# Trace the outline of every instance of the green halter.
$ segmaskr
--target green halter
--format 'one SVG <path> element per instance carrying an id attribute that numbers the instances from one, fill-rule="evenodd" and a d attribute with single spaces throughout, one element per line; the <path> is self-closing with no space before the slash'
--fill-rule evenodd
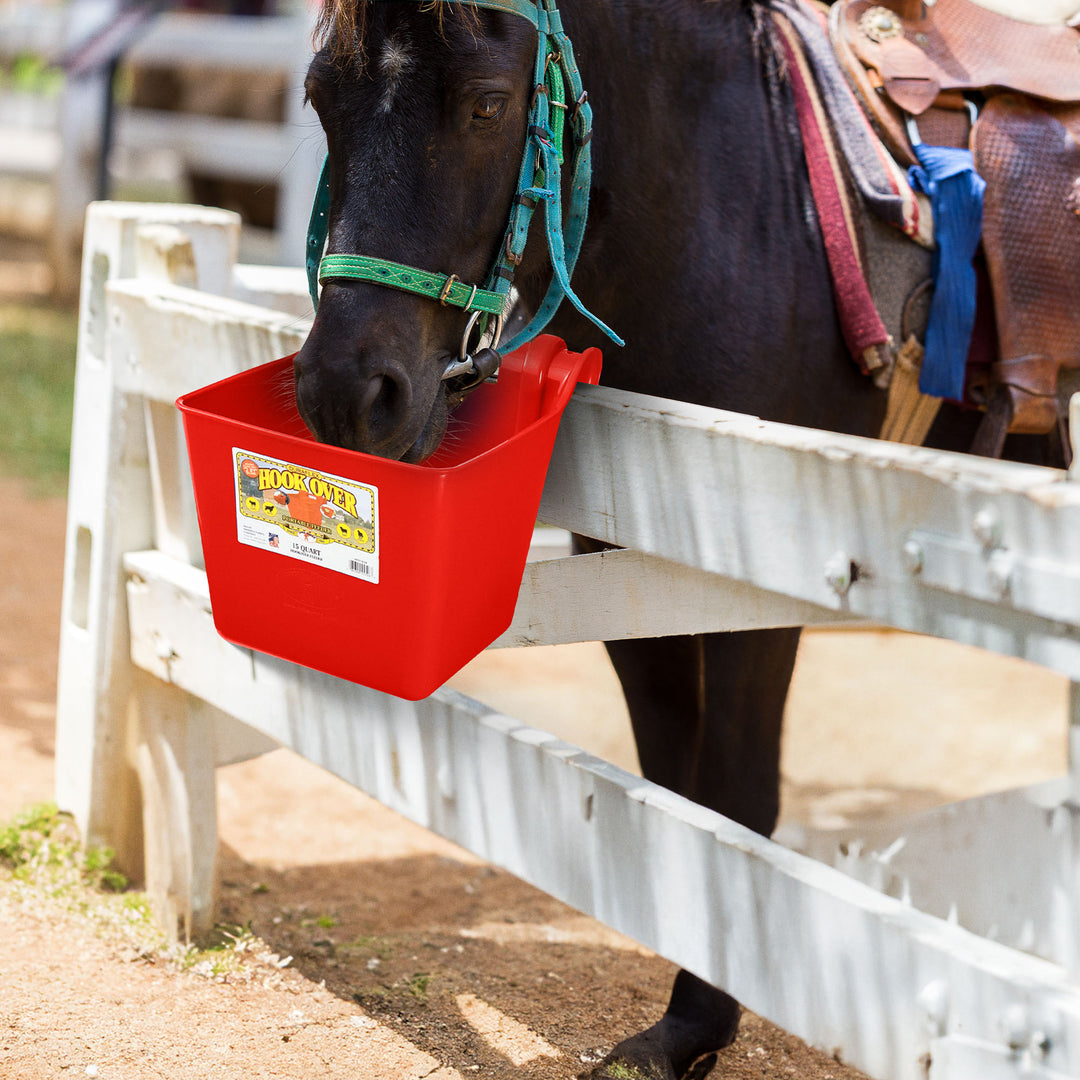
<path id="1" fill-rule="evenodd" d="M 587 216 L 591 171 L 592 113 L 555 0 L 465 0 L 472 5 L 514 14 L 528 19 L 537 30 L 538 48 L 528 130 L 518 184 L 500 254 L 483 287 L 461 282 L 456 276 L 426 271 L 369 256 L 323 253 L 328 229 L 329 187 L 328 160 L 324 163 L 312 211 L 307 240 L 307 273 L 312 302 L 317 308 L 319 283 L 349 277 L 408 291 L 472 313 L 462 346 L 461 360 L 447 368 L 447 376 L 466 370 L 468 340 L 476 320 L 480 320 L 482 333 L 492 316 L 496 321 L 493 348 L 497 346 L 515 270 L 521 261 L 535 208 L 543 203 L 547 244 L 555 275 L 543 300 L 529 324 L 503 348 L 511 352 L 541 332 L 565 298 L 620 346 L 625 342 L 585 308 L 569 283 L 579 254 Z M 563 121 L 553 122 L 552 112 L 568 110 L 573 142 L 567 219 L 564 227 L 559 173 L 563 162 Z"/>

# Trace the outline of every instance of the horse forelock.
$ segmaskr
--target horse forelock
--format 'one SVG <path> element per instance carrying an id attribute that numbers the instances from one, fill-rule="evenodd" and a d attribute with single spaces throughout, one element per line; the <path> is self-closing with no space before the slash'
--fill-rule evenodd
<path id="1" fill-rule="evenodd" d="M 314 42 L 316 50 L 326 50 L 335 60 L 356 62 L 363 66 L 366 57 L 365 40 L 370 12 L 375 0 L 324 0 L 314 31 Z M 441 31 L 445 14 L 448 7 L 455 12 L 463 9 L 471 17 L 475 17 L 478 9 L 470 3 L 454 3 L 447 0 L 423 0 L 418 6 L 419 10 L 432 12 Z"/>
<path id="2" fill-rule="evenodd" d="M 324 0 L 315 26 L 314 41 L 316 49 L 326 50 L 336 59 L 363 62 L 365 33 L 374 0 Z M 760 56 L 774 52 L 770 23 L 771 0 L 698 0 L 698 2 L 716 6 L 743 7 L 751 17 L 753 28 L 753 46 Z M 423 0 L 418 8 L 434 13 L 440 28 L 448 7 L 455 11 L 463 9 L 475 17 L 479 9 L 467 0 L 463 3 L 450 0 Z"/>

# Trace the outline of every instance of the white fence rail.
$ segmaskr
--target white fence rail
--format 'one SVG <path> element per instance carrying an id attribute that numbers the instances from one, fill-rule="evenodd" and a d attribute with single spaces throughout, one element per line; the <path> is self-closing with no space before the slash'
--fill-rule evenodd
<path id="1" fill-rule="evenodd" d="M 227 644 L 213 630 L 177 416 L 171 404 L 178 393 L 296 349 L 305 336 L 303 279 L 234 266 L 237 222 L 220 212 L 101 203 L 90 210 L 86 242 L 62 630 L 58 735 L 58 796 L 92 838 L 110 842 L 130 864 L 141 859 L 163 917 L 195 930 L 212 918 L 216 832 L 214 767 L 284 744 L 394 808 L 729 990 L 754 1010 L 883 1080 L 1080 1076 L 1080 937 L 1078 924 L 1080 818 L 1072 781 L 959 804 L 911 823 L 878 827 L 867 836 L 802 834 L 799 854 L 449 690 L 412 704 Z M 583 387 L 565 414 L 543 502 L 542 518 L 634 549 L 530 565 L 504 646 L 867 618 L 1036 660 L 1080 680 L 1080 485 L 1059 472 L 842 437 L 600 388 Z M 649 869 L 625 856 L 628 835 Z"/>
<path id="2" fill-rule="evenodd" d="M 129 159 L 146 160 L 149 154 L 163 153 L 180 166 L 217 176 L 278 185 L 274 259 L 285 266 L 303 262 L 308 215 L 326 143 L 314 114 L 303 106 L 302 84 L 311 52 L 312 16 L 302 3 L 294 13 L 254 18 L 180 12 L 161 14 L 125 56 L 129 62 L 224 72 L 283 73 L 287 86 L 282 123 L 148 109 L 119 108 L 114 136 L 115 151 Z M 0 89 L 0 175 L 47 180 L 52 188 L 53 216 L 49 254 L 60 291 L 72 292 L 78 283 L 78 252 L 87 205 L 95 196 L 105 89 L 104 73 L 66 80 L 61 95 L 50 97 Z M 50 6 L 20 0 L 0 6 L 0 62 L 28 53 L 55 61 L 64 49 L 117 5 L 111 0 Z"/>

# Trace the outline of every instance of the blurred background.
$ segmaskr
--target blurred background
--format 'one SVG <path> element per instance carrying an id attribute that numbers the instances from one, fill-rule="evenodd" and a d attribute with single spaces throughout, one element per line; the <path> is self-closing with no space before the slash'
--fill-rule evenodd
<path id="1" fill-rule="evenodd" d="M 81 239 L 86 206 L 94 199 L 191 202 L 236 210 L 243 219 L 240 259 L 245 262 L 301 265 L 307 220 L 325 145 L 314 111 L 303 107 L 302 82 L 311 53 L 312 8 L 303 0 L 0 0 L 0 397 L 9 407 L 0 434 L 0 457 L 62 496 L 66 483 Z"/>

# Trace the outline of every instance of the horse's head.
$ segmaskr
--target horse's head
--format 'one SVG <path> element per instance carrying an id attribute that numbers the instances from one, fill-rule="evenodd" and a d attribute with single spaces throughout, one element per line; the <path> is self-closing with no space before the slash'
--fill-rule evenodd
<path id="1" fill-rule="evenodd" d="M 526 138 L 537 38 L 533 25 L 514 14 L 463 5 L 360 1 L 361 9 L 339 12 L 309 70 L 305 89 L 327 133 L 330 205 L 327 253 L 355 253 L 484 285 L 503 241 Z M 442 380 L 449 363 L 458 356 L 469 314 L 434 298 L 382 286 L 367 280 L 334 277 L 325 280 L 314 326 L 295 363 L 297 401 L 304 420 L 319 439 L 348 448 L 411 461 L 422 460 L 438 446 L 454 396 L 453 383 Z"/>

